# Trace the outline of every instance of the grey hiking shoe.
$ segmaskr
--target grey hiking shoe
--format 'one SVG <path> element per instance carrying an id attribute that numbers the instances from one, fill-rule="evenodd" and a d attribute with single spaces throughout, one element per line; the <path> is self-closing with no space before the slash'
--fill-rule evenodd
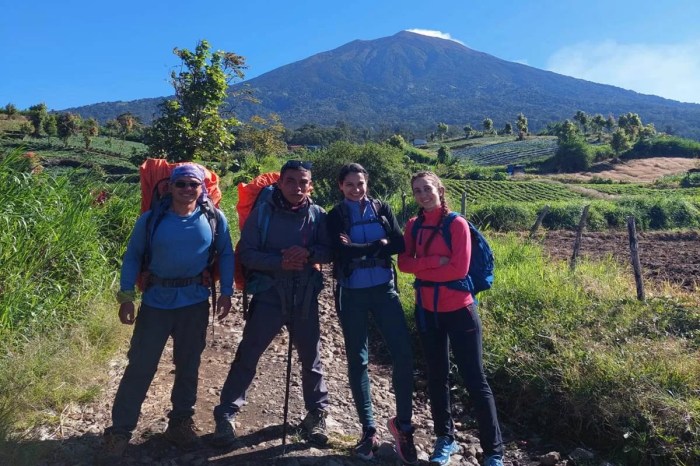
<path id="1" fill-rule="evenodd" d="M 226 419 L 225 418 L 216 421 L 215 431 L 211 440 L 212 444 L 217 447 L 226 447 L 230 446 L 234 443 L 236 438 L 234 418 Z"/>
<path id="2" fill-rule="evenodd" d="M 326 418 L 327 414 L 326 411 L 320 409 L 316 409 L 309 412 L 302 422 L 302 426 L 306 431 L 309 441 L 317 445 L 322 446 L 326 445 L 328 441 L 326 422 Z"/>
<path id="3" fill-rule="evenodd" d="M 199 444 L 199 438 L 195 430 L 194 422 L 192 418 L 185 418 L 183 419 L 170 419 L 168 426 L 164 434 L 165 438 L 182 450 L 187 451 L 195 449 Z"/>

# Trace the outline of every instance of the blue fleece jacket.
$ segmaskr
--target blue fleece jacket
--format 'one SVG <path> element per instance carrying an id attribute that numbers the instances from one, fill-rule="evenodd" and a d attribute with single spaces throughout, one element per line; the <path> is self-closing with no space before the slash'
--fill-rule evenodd
<path id="1" fill-rule="evenodd" d="M 151 243 L 151 257 L 150 270 L 155 276 L 165 279 L 185 278 L 199 275 L 206 269 L 212 237 L 212 231 L 205 214 L 198 206 L 193 213 L 187 216 L 180 216 L 168 210 L 155 230 Z M 152 307 L 163 309 L 173 309 L 192 305 L 208 299 L 210 289 L 200 284 L 193 284 L 185 287 L 164 287 L 157 285 L 149 286 L 142 296 L 142 302 Z M 146 231 L 150 212 L 146 212 L 139 217 L 132 232 L 123 260 L 120 283 L 121 290 L 129 291 L 134 289 L 137 276 L 140 270 L 146 246 Z M 218 254 L 221 294 L 231 296 L 233 291 L 234 256 L 227 221 L 222 212 L 218 211 L 219 217 L 217 228 L 219 232 L 215 246 Z"/>

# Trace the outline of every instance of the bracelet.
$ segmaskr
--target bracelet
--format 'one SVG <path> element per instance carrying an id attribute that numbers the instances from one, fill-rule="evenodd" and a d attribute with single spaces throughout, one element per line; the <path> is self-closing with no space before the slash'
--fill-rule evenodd
<path id="1" fill-rule="evenodd" d="M 119 304 L 123 304 L 129 302 L 133 302 L 135 299 L 135 291 L 133 290 L 129 291 L 125 291 L 121 290 L 116 293 L 116 299 Z"/>

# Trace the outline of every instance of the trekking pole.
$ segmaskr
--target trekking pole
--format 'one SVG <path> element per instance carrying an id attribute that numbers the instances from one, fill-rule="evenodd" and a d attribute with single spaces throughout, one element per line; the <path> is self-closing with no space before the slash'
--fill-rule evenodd
<path id="1" fill-rule="evenodd" d="M 286 444 L 287 430 L 288 413 L 290 389 L 291 370 L 293 321 L 295 310 L 297 304 L 296 300 L 297 288 L 297 279 L 296 275 L 293 279 L 292 290 L 292 304 L 289 316 L 289 321 L 287 325 L 289 342 L 288 343 L 287 357 L 286 378 L 285 398 L 283 412 L 283 437 L 282 442 L 283 450 L 283 454 L 287 453 L 285 448 Z"/>
<path id="2" fill-rule="evenodd" d="M 217 309 L 217 299 L 216 284 L 212 278 L 211 288 L 212 300 L 212 346 L 213 342 L 215 333 L 216 307 Z"/>

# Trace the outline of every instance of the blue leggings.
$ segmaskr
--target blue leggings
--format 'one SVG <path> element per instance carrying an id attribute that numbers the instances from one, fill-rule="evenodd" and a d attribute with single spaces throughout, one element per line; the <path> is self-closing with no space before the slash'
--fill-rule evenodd
<path id="1" fill-rule="evenodd" d="M 395 394 L 397 418 L 403 424 L 410 424 L 412 416 L 413 370 L 413 358 L 409 333 L 401 304 L 392 281 L 372 287 L 355 289 L 339 287 L 337 302 L 337 310 L 344 336 L 348 366 L 349 382 L 361 424 L 365 428 L 375 425 L 373 413 L 368 372 L 368 321 L 371 314 L 388 347 L 393 363 L 393 371 L 392 380 Z"/>

